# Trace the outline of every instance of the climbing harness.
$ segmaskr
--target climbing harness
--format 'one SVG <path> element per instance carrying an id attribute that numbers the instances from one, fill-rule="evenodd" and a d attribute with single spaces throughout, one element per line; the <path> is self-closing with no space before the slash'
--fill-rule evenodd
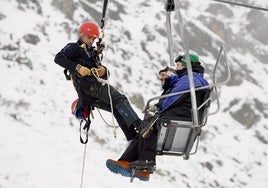
<path id="1" fill-rule="evenodd" d="M 83 144 L 87 144 L 88 140 L 88 133 L 90 126 L 91 121 L 89 116 L 90 116 L 89 114 L 87 118 L 83 118 L 80 122 L 80 130 L 79 128 L 80 134 L 80 142 Z M 83 126 L 84 121 L 85 123 Z"/>

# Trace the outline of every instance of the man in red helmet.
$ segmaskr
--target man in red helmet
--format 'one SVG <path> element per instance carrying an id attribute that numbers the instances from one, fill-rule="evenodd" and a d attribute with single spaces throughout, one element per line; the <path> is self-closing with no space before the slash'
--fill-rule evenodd
<path id="1" fill-rule="evenodd" d="M 128 140 L 132 140 L 136 135 L 135 127 L 138 127 L 141 123 L 141 121 L 130 105 L 128 100 L 125 95 L 123 95 L 119 92 L 112 86 L 108 87 L 107 84 L 104 85 L 98 81 L 96 77 L 92 74 L 94 70 L 101 79 L 107 79 L 107 69 L 101 64 L 99 56 L 102 50 L 96 49 L 93 45 L 95 39 L 99 37 L 99 30 L 98 26 L 94 23 L 90 22 L 85 22 L 80 26 L 78 30 L 79 38 L 77 42 L 67 44 L 56 56 L 54 61 L 61 66 L 68 70 L 73 81 L 74 86 L 78 94 L 79 99 L 77 103 L 77 108 L 84 108 L 91 109 L 91 107 L 97 107 L 104 110 L 111 112 L 110 100 L 109 96 L 108 89 L 110 89 L 114 115 L 118 123 L 125 135 Z"/>

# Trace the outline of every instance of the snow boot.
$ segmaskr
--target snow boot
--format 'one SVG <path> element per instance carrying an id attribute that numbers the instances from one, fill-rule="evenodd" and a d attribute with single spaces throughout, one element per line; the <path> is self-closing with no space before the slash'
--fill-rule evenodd
<path id="1" fill-rule="evenodd" d="M 135 174 L 135 177 L 142 181 L 149 181 L 150 175 L 151 174 L 147 171 L 143 171 L 141 172 L 137 172 L 139 173 Z"/>
<path id="2" fill-rule="evenodd" d="M 116 161 L 111 159 L 108 159 L 106 162 L 106 167 L 112 172 L 116 174 L 121 174 L 122 176 L 129 177 L 131 176 L 130 163 L 130 162 L 123 160 Z"/>

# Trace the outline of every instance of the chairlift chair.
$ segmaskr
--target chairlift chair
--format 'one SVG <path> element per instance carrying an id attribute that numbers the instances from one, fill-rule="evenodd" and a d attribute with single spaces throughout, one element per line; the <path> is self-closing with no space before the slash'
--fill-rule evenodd
<path id="1" fill-rule="evenodd" d="M 192 119 L 183 120 L 179 117 L 163 117 L 159 118 L 156 122 L 156 126 L 158 127 L 158 132 L 157 149 L 156 151 L 157 155 L 164 155 L 183 156 L 184 159 L 189 159 L 189 155 L 195 154 L 197 152 L 200 134 L 202 129 L 207 123 L 208 115 L 214 114 L 218 112 L 220 107 L 219 101 L 217 93 L 217 87 L 226 83 L 230 80 L 230 69 L 227 63 L 227 59 L 226 52 L 223 46 L 221 46 L 216 63 L 214 69 L 212 79 L 212 84 L 205 86 L 200 87 L 195 89 L 195 93 L 200 92 L 204 92 L 202 101 L 197 101 L 200 105 L 197 107 L 198 123 L 196 125 Z M 227 76 L 225 80 L 221 82 L 217 83 L 216 80 L 216 70 L 220 61 L 222 53 L 225 56 L 224 61 L 227 72 Z M 163 98 L 171 96 L 178 95 L 186 93 L 190 93 L 190 90 L 179 92 L 156 97 L 149 99 L 144 109 L 145 113 L 149 107 L 150 102 Z M 209 113 L 211 99 L 214 94 L 217 102 L 217 108 L 215 112 Z M 195 144 L 194 152 L 191 150 Z"/>
<path id="2" fill-rule="evenodd" d="M 206 125 L 208 113 L 210 105 L 210 98 L 211 90 L 206 89 L 204 93 L 204 97 L 198 111 L 198 118 L 199 120 L 198 125 L 194 125 L 193 120 L 179 120 L 178 121 L 179 117 L 170 118 L 162 117 L 158 120 L 157 125 L 159 128 L 158 138 L 157 145 L 157 149 L 156 151 L 158 155 L 167 155 L 184 156 L 184 159 L 189 159 L 190 152 L 195 142 L 197 139 L 195 151 L 192 154 L 196 153 L 200 134 L 201 134 L 201 128 Z"/>

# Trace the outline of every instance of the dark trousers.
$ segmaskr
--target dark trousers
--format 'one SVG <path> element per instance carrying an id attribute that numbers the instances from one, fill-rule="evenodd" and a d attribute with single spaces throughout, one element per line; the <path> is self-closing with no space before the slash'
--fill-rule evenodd
<path id="1" fill-rule="evenodd" d="M 111 103 L 109 95 L 108 89 L 110 89 L 110 95 L 111 97 L 114 115 L 120 127 L 128 140 L 132 140 L 136 135 L 136 132 L 132 124 L 136 121 L 140 119 L 132 108 L 126 96 L 117 91 L 114 87 L 106 85 L 108 84 L 103 85 L 97 81 L 93 78 L 86 77 L 81 80 L 80 79 L 78 84 L 75 84 L 78 95 L 82 105 L 98 107 L 99 108 L 111 112 Z"/>
<path id="2" fill-rule="evenodd" d="M 155 161 L 156 156 L 157 142 L 157 136 L 158 132 L 156 128 L 154 126 L 154 128 L 151 132 L 147 138 L 143 138 L 140 134 L 137 135 L 134 140 L 131 141 L 131 142 L 125 151 L 122 155 L 119 160 L 125 160 L 131 162 L 138 161 L 136 160 L 144 161 L 148 160 L 149 161 Z"/>

